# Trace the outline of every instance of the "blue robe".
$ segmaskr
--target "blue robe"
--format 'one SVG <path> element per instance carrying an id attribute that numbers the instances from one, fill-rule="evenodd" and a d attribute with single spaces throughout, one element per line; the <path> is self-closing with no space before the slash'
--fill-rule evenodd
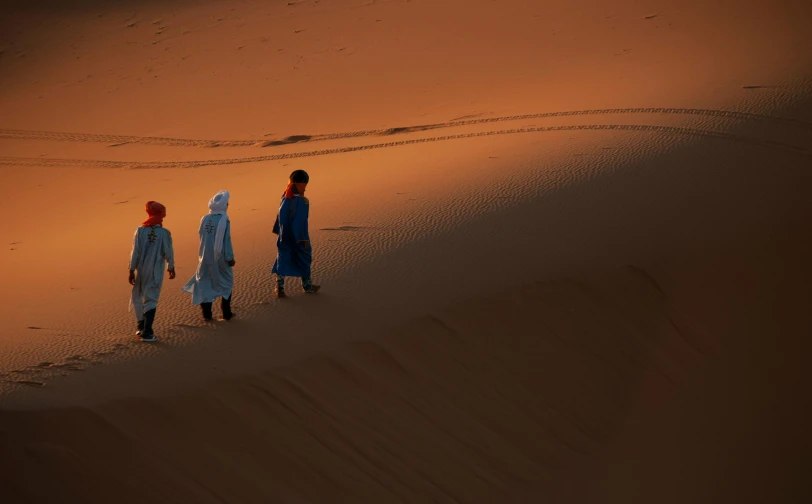
<path id="1" fill-rule="evenodd" d="M 182 288 L 186 292 L 192 294 L 192 303 L 198 305 L 202 303 L 212 303 L 218 296 L 228 300 L 232 295 L 233 284 L 233 269 L 226 263 L 234 259 L 234 253 L 230 233 L 230 220 L 226 225 L 222 252 L 219 258 L 215 258 L 214 247 L 217 226 L 221 218 L 227 218 L 226 216 L 209 214 L 203 217 L 200 224 L 199 231 L 200 242 L 199 247 L 199 264 L 196 272 Z"/>
<path id="2" fill-rule="evenodd" d="M 300 195 L 295 195 L 291 200 L 283 197 L 273 230 L 278 235 L 277 244 L 277 257 L 271 272 L 281 276 L 289 276 L 307 278 L 311 277 L 312 250 L 310 246 L 310 239 L 308 229 L 309 203 L 308 199 Z"/>

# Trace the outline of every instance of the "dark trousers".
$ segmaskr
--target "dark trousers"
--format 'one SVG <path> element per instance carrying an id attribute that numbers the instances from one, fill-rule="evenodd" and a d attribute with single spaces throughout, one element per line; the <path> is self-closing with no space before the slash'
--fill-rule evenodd
<path id="1" fill-rule="evenodd" d="M 233 313 L 231 309 L 231 301 L 233 297 L 233 293 L 229 298 L 221 298 L 221 308 L 222 314 L 224 319 L 228 320 L 233 317 Z M 212 318 L 212 303 L 201 303 L 201 308 L 203 313 L 203 317 L 208 320 Z"/>
<path id="2" fill-rule="evenodd" d="M 155 318 L 156 310 L 155 308 L 144 313 L 144 320 L 138 321 L 138 329 L 142 332 L 141 337 L 149 337 L 154 334 L 153 327 L 153 323 Z"/>

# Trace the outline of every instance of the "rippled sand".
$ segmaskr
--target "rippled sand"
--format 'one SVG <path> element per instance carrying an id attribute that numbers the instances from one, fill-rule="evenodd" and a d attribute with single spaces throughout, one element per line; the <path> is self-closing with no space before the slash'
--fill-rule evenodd
<path id="1" fill-rule="evenodd" d="M 18 502 L 187 502 L 795 502 L 803 488 L 797 449 L 810 443 L 805 432 L 810 283 L 808 228 L 812 182 L 812 39 L 801 21 L 812 15 L 809 5 L 746 2 L 560 3 L 417 0 L 399 2 L 87 3 L 41 10 L 8 6 L 0 38 L 0 172 L 8 218 L 0 263 L 3 327 L 0 338 L 0 487 Z M 178 279 L 165 282 L 156 325 L 160 343 L 146 346 L 134 337 L 123 267 L 147 198 L 166 203 L 177 259 Z M 236 256 L 235 321 L 204 324 L 180 287 L 194 271 L 198 221 L 210 196 L 224 187 L 232 193 L 231 218 Z M 308 170 L 315 277 L 324 287 L 317 297 L 272 298 L 273 218 L 289 172 Z"/>

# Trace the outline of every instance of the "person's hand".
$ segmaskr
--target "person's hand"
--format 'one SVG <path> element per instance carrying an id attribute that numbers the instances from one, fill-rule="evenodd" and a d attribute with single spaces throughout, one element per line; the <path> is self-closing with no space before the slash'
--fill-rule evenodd
<path id="1" fill-rule="evenodd" d="M 175 270 L 173 269 L 168 269 L 169 277 L 170 280 L 174 279 L 176 275 Z"/>
<path id="2" fill-rule="evenodd" d="M 129 276 L 128 280 L 131 285 L 134 285 L 135 279 L 135 272 L 132 270 L 129 271 Z"/>
<path id="3" fill-rule="evenodd" d="M 302 250 L 304 251 L 308 251 L 310 247 L 309 242 L 308 240 L 300 240 L 299 243 L 300 244 L 302 245 Z"/>
<path id="4" fill-rule="evenodd" d="M 228 266 L 233 267 L 234 267 L 236 263 L 235 260 L 231 259 L 233 260 L 227 261 Z"/>

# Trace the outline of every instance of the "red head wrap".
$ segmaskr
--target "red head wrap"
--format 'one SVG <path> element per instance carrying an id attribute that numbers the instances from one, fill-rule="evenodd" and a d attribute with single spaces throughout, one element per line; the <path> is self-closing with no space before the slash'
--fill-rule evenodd
<path id="1" fill-rule="evenodd" d="M 285 191 L 284 195 L 286 199 L 292 199 L 297 194 L 304 195 L 306 186 L 309 181 L 309 175 L 303 170 L 296 170 L 289 176 L 289 183 Z"/>
<path id="2" fill-rule="evenodd" d="M 155 201 L 148 201 L 146 204 L 146 211 L 149 217 L 142 224 L 142 226 L 147 227 L 163 224 L 161 223 L 166 215 L 166 209 L 164 205 Z"/>
<path id="3" fill-rule="evenodd" d="M 297 194 L 304 195 L 305 189 L 308 183 L 304 182 L 296 182 L 290 181 L 285 191 L 285 199 L 292 199 L 296 193 Z"/>

